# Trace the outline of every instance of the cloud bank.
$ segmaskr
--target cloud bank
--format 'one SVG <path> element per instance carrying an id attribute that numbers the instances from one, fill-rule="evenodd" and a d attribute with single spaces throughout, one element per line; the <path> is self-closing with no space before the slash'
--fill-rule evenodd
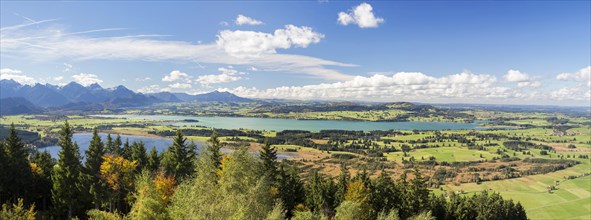
<path id="1" fill-rule="evenodd" d="M 33 78 L 28 76 L 27 76 L 22 73 L 22 71 L 8 68 L 4 68 L 0 69 L 0 80 L 13 80 L 21 84 L 24 84 L 33 85 L 38 82 Z"/>

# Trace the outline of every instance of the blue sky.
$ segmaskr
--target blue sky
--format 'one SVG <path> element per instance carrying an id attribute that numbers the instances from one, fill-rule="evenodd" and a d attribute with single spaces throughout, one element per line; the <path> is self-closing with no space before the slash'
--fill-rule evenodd
<path id="1" fill-rule="evenodd" d="M 242 96 L 265 98 L 481 103 L 586 105 L 590 103 L 591 23 L 591 5 L 590 1 L 540 2 L 534 1 L 512 2 L 424 1 L 310 2 L 134 2 L 11 2 L 1 1 L 1 66 L 3 79 L 13 79 L 25 83 L 42 83 L 63 84 L 73 80 L 87 85 L 96 81 L 107 88 L 122 84 L 137 91 L 146 92 L 164 91 L 198 93 L 214 90 L 230 91 Z"/>

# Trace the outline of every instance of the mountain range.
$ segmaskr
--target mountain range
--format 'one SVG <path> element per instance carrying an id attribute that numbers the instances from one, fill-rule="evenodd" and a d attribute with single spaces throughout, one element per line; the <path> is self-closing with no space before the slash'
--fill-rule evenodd
<path id="1" fill-rule="evenodd" d="M 209 93 L 193 95 L 182 93 L 176 93 L 164 92 L 144 94 L 135 92 L 121 85 L 111 88 L 104 88 L 97 84 L 92 84 L 88 86 L 84 86 L 75 82 L 71 82 L 63 86 L 59 86 L 47 84 L 24 85 L 12 80 L 0 80 L 0 115 L 10 114 L 33 113 L 40 112 L 43 108 L 73 110 L 98 110 L 106 108 L 146 106 L 154 103 L 165 102 L 186 102 L 190 101 L 205 102 L 253 102 L 254 100 L 240 97 L 228 92 L 224 92 L 214 91 Z"/>

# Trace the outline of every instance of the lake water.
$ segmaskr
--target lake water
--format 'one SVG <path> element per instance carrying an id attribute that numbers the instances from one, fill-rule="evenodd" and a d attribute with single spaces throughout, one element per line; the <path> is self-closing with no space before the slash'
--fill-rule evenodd
<path id="1" fill-rule="evenodd" d="M 156 147 L 156 149 L 159 153 L 165 151 L 168 147 L 172 145 L 172 140 L 169 138 L 157 138 L 140 136 L 128 135 L 121 135 L 121 139 L 124 144 L 126 140 L 129 140 L 130 146 L 135 140 L 136 142 L 143 141 L 146 148 L 147 153 L 151 152 L 152 147 Z M 84 159 L 85 152 L 88 148 L 90 144 L 92 137 L 92 133 L 74 133 L 72 139 L 77 143 L 80 150 L 80 154 Z M 49 146 L 47 147 L 38 148 L 38 151 L 48 151 L 53 158 L 58 158 L 59 151 L 62 149 L 58 146 Z M 293 156 L 286 153 L 278 153 L 278 159 L 285 159 Z M 106 143 L 107 135 L 106 133 L 98 133 L 104 143 Z M 198 151 L 207 143 L 200 142 L 195 142 Z M 223 148 L 221 152 L 227 153 L 231 153 L 233 150 Z M 116 134 L 114 135 L 112 134 L 113 141 L 116 137 Z"/>
<path id="2" fill-rule="evenodd" d="M 271 130 L 275 131 L 290 130 L 306 130 L 310 131 L 331 130 L 362 130 L 366 131 L 377 130 L 461 130 L 484 129 L 477 124 L 480 122 L 468 123 L 438 122 L 380 122 L 358 121 L 315 120 L 274 119 L 270 118 L 236 117 L 215 117 L 193 116 L 157 115 L 93 115 L 100 117 L 118 118 L 141 119 L 149 121 L 163 121 L 162 124 L 177 126 L 200 126 L 225 129 L 241 129 L 239 128 L 258 130 Z M 186 120 L 198 120 L 198 122 L 184 121 Z"/>
<path id="3" fill-rule="evenodd" d="M 121 135 L 121 139 L 124 144 L 126 139 L 129 140 L 130 146 L 134 141 L 138 142 L 140 141 L 144 142 L 144 144 L 148 152 L 155 146 L 158 152 L 164 151 L 172 144 L 172 140 L 167 138 L 155 138 L 139 136 L 127 135 Z M 80 150 L 81 156 L 84 156 L 84 152 L 88 149 L 90 142 L 92 138 L 92 133 L 75 133 L 72 139 L 77 143 Z M 52 157 L 57 158 L 61 147 L 57 146 L 49 146 L 47 147 L 39 148 L 39 152 L 40 151 L 48 150 Z M 106 143 L 107 133 L 98 133 L 104 144 Z M 197 147 L 199 147 L 204 143 L 196 142 Z M 113 142 L 117 136 L 112 134 Z"/>

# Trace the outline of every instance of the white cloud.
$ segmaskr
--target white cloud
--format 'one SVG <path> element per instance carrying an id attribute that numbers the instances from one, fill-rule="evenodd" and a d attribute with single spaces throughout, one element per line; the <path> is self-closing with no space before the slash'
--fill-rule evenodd
<path id="1" fill-rule="evenodd" d="M 529 81 L 530 79 L 529 75 L 527 73 L 523 73 L 517 70 L 513 70 L 511 69 L 505 74 L 503 78 L 507 81 L 510 82 L 520 82 Z"/>
<path id="2" fill-rule="evenodd" d="M 273 34 L 261 32 L 235 30 L 237 31 L 224 30 L 219 33 L 216 43 L 221 48 L 229 55 L 240 58 L 259 57 L 265 54 L 272 54 L 276 53 L 276 49 L 288 49 L 292 47 L 298 47 L 305 48 L 314 43 L 319 43 L 324 36 L 324 35 L 313 31 L 311 27 L 302 26 L 286 25 L 284 29 L 276 29 Z"/>
<path id="3" fill-rule="evenodd" d="M 588 88 L 583 87 L 585 86 L 579 86 L 577 87 L 564 87 L 555 91 L 551 92 L 551 98 L 558 100 L 568 100 L 581 101 L 585 101 L 588 106 L 591 99 L 591 90 Z"/>
<path id="4" fill-rule="evenodd" d="M 38 82 L 33 78 L 25 75 L 19 70 L 7 68 L 4 68 L 0 69 L 0 80 L 13 80 L 21 84 L 24 84 L 33 85 Z"/>
<path id="5" fill-rule="evenodd" d="M 241 79 L 243 78 L 239 76 L 235 76 L 224 74 L 220 74 L 216 75 L 212 74 L 213 75 L 207 75 L 199 76 L 197 80 L 199 83 L 205 86 L 212 84 L 226 83 L 236 81 Z"/>
<path id="6" fill-rule="evenodd" d="M 198 82 L 202 85 L 204 86 L 208 86 L 212 84 L 226 83 L 236 81 L 243 79 L 242 75 L 247 75 L 247 73 L 236 70 L 232 67 L 231 66 L 226 68 L 222 67 L 218 68 L 219 73 L 221 74 L 214 74 L 198 76 L 199 77 L 195 80 Z"/>
<path id="7" fill-rule="evenodd" d="M 518 88 L 537 88 L 541 86 L 543 84 L 539 81 L 535 80 L 535 77 L 533 77 L 529 76 L 529 74 L 518 71 L 520 70 L 516 70 L 510 69 L 503 77 L 503 79 L 508 82 L 512 82 L 516 83 Z"/>
<path id="8" fill-rule="evenodd" d="M 379 26 L 379 24 L 384 22 L 383 18 L 376 17 L 372 11 L 373 9 L 371 5 L 367 3 L 361 3 L 361 4 L 353 8 L 348 12 L 339 12 L 337 21 L 342 25 L 357 24 L 361 28 L 375 28 Z"/>
<path id="9" fill-rule="evenodd" d="M 191 82 L 191 78 L 188 74 L 181 72 L 177 70 L 175 70 L 166 75 L 162 78 L 162 81 L 168 82 L 181 81 L 190 83 Z"/>
<path id="10" fill-rule="evenodd" d="M 61 27 L 65 25 L 47 25 L 37 24 L 34 29 L 29 24 L 5 27 L 1 29 L 0 47 L 3 57 L 18 57 L 30 61 L 52 61 L 63 59 L 76 61 L 83 60 L 110 60 L 177 61 L 195 63 L 210 63 L 226 65 L 241 65 L 250 66 L 267 71 L 275 71 L 284 73 L 301 74 L 331 80 L 343 80 L 353 78 L 331 67 L 352 67 L 356 65 L 332 61 L 308 56 L 288 54 L 280 54 L 276 53 L 277 48 L 285 49 L 293 47 L 306 47 L 310 44 L 319 42 L 323 35 L 312 31 L 312 28 L 289 25 L 272 33 L 266 33 L 246 31 L 223 31 L 218 34 L 218 41 L 209 43 L 197 44 L 185 41 L 160 40 L 150 39 L 156 35 L 145 34 L 141 35 L 105 37 L 92 37 L 80 32 L 76 33 L 70 33 Z M 219 38 L 223 35 L 230 38 Z M 232 56 L 238 54 L 244 56 Z M 103 29 L 105 31 L 114 29 Z"/>
<path id="11" fill-rule="evenodd" d="M 192 88 L 192 85 L 187 83 L 174 83 L 176 84 L 171 84 L 167 87 L 174 89 L 188 89 Z"/>
<path id="12" fill-rule="evenodd" d="M 63 80 L 64 77 L 62 76 L 56 76 L 58 77 L 54 77 L 53 80 L 55 81 L 59 81 Z"/>
<path id="13" fill-rule="evenodd" d="M 235 22 L 236 25 L 259 25 L 263 24 L 263 22 L 259 20 L 257 20 L 253 18 L 245 16 L 241 14 L 239 14 L 236 19 Z"/>
<path id="14" fill-rule="evenodd" d="M 20 70 L 13 69 L 7 68 L 4 68 L 0 69 L 0 74 L 22 74 L 22 71 Z"/>
<path id="15" fill-rule="evenodd" d="M 556 78 L 557 80 L 570 81 L 586 81 L 588 87 L 591 87 L 591 65 L 587 67 L 583 68 L 578 71 L 575 73 L 562 73 L 558 74 Z"/>
<path id="16" fill-rule="evenodd" d="M 159 85 L 151 85 L 138 89 L 138 92 L 145 93 L 143 94 L 150 93 L 155 93 L 167 90 L 165 89 L 161 89 Z"/>
<path id="17" fill-rule="evenodd" d="M 95 83 L 101 83 L 104 81 L 100 79 L 98 79 L 98 76 L 94 74 L 80 73 L 81 74 L 73 75 L 72 78 L 74 78 L 74 81 L 84 86 L 88 86 Z"/>
<path id="18" fill-rule="evenodd" d="M 235 69 L 231 66 L 227 66 L 229 67 L 222 67 L 218 68 L 218 71 L 223 74 L 230 75 L 245 75 L 249 73 L 239 71 Z"/>

